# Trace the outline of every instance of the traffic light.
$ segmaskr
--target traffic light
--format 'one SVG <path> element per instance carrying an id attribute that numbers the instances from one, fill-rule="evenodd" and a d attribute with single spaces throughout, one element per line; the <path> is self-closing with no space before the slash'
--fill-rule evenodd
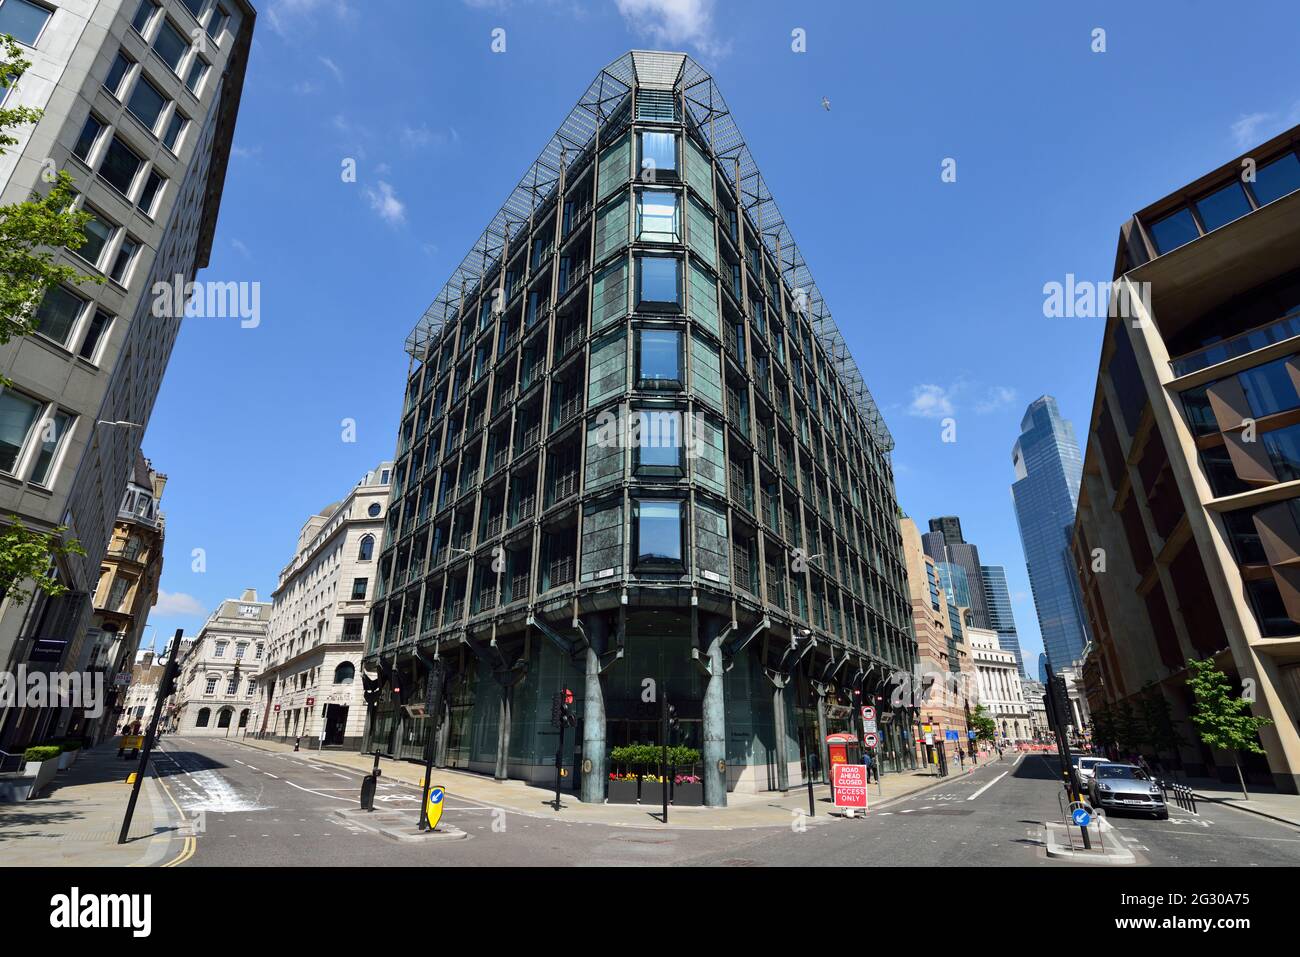
<path id="1" fill-rule="evenodd" d="M 558 692 L 553 695 L 551 714 L 551 723 L 553 727 L 559 728 L 563 726 L 564 710 L 564 697 L 563 692 Z"/>
<path id="2" fill-rule="evenodd" d="M 677 730 L 680 723 L 675 705 L 669 703 L 667 706 L 667 718 L 670 729 Z"/>

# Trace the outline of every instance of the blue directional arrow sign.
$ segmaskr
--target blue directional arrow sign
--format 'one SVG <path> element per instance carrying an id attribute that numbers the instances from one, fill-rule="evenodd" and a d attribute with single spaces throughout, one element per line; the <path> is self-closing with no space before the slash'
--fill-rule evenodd
<path id="1" fill-rule="evenodd" d="M 1087 827 L 1091 821 L 1091 816 L 1088 810 L 1084 808 L 1076 808 L 1072 814 L 1072 820 L 1074 824 L 1080 827 Z"/>

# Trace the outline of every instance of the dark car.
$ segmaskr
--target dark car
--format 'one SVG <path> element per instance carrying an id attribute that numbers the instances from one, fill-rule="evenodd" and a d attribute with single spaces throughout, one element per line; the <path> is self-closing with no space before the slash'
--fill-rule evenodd
<path id="1" fill-rule="evenodd" d="M 1146 771 L 1136 765 L 1104 762 L 1094 766 L 1089 784 L 1089 794 L 1094 807 L 1105 809 L 1120 809 L 1151 813 L 1158 819 L 1168 819 L 1168 811 L 1161 787 L 1150 776 Z"/>

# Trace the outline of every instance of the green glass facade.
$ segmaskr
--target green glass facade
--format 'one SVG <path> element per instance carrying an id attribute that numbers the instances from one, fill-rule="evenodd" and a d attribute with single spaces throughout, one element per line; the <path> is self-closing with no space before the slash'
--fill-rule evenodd
<path id="1" fill-rule="evenodd" d="M 635 53 L 605 68 L 514 195 L 407 342 L 411 361 L 367 658 L 395 665 L 412 700 L 421 698 L 424 670 L 413 652 L 442 656 L 449 679 L 435 750 L 438 764 L 550 783 L 557 743 L 550 719 L 552 694 L 572 688 L 581 720 L 565 737 L 566 784 L 587 800 L 602 800 L 610 747 L 659 741 L 660 696 L 666 693 L 681 720 L 672 742 L 699 749 L 708 803 L 721 804 L 730 789 L 761 790 L 798 784 L 802 769 L 824 773 L 824 734 L 853 727 L 860 694 L 890 714 L 891 675 L 911 670 L 915 657 L 890 458 L 892 442 L 784 226 L 774 229 L 776 211 L 707 74 L 684 55 Z M 369 743 L 418 758 L 431 720 L 405 714 L 390 697 L 380 705 Z M 912 752 L 902 712 L 881 724 L 883 770 L 902 768 Z"/>

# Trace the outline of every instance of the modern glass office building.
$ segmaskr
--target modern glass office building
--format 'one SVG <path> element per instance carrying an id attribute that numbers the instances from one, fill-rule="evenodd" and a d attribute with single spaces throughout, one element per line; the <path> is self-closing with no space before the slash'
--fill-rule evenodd
<path id="1" fill-rule="evenodd" d="M 1059 669 L 1079 661 L 1088 638 L 1069 546 L 1082 473 L 1082 458 L 1072 424 L 1061 416 L 1055 399 L 1045 394 L 1030 404 L 1021 423 L 1021 434 L 1014 446 L 1012 457 L 1016 476 L 1011 491 L 1044 647 L 1052 669 Z"/>
<path id="2" fill-rule="evenodd" d="M 553 693 L 572 688 L 580 724 L 564 738 L 565 783 L 588 801 L 604 800 L 612 746 L 659 741 L 660 695 L 666 694 L 682 720 L 674 741 L 699 749 L 707 804 L 725 804 L 727 791 L 780 788 L 825 772 L 824 735 L 853 727 L 857 691 L 879 704 L 883 769 L 896 770 L 911 762 L 910 713 L 891 706 L 892 677 L 911 669 L 915 656 L 890 456 L 893 440 L 712 77 L 683 53 L 631 52 L 601 70 L 406 341 L 410 366 L 366 665 L 395 665 L 404 691 L 420 697 L 426 671 L 415 654 L 441 657 L 449 673 L 447 711 L 436 740 L 437 763 L 533 781 L 553 781 L 557 739 L 549 721 Z M 409 715 L 389 693 L 368 736 L 372 744 L 417 757 L 434 722 Z"/>
<path id="3" fill-rule="evenodd" d="M 1238 759 L 1247 779 L 1293 794 L 1300 791 L 1300 129 L 1299 125 L 1245 152 L 1138 212 L 1122 226 L 1115 258 L 1113 305 L 1103 338 L 1073 545 L 1075 565 L 1094 640 L 1082 670 L 1093 717 L 1162 698 L 1182 736 L 1176 760 L 1192 775 L 1216 775 L 1236 785 Z M 1264 753 L 1229 753 L 1202 745 L 1188 717 L 1194 701 L 1187 685 L 1189 659 L 1213 660 L 1250 702 L 1252 713 L 1271 722 L 1258 733 Z"/>
<path id="4" fill-rule="evenodd" d="M 1010 651 L 1015 655 L 1021 675 L 1025 678 L 1030 677 L 1026 670 L 1015 621 L 1004 566 L 982 565 L 981 576 L 989 612 L 990 628 L 998 633 L 1000 649 Z"/>

